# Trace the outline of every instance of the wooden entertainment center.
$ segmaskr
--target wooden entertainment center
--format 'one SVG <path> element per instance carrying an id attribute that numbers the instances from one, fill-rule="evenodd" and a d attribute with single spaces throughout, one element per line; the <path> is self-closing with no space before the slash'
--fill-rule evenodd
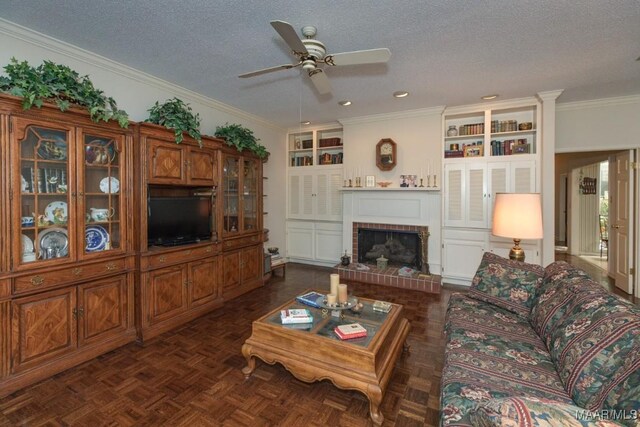
<path id="1" fill-rule="evenodd" d="M 175 144 L 173 131 L 149 123 L 131 123 L 127 130 L 114 123 L 93 123 L 84 110 L 74 108 L 62 113 L 54 105 L 23 111 L 21 99 L 0 94 L 0 290 L 0 395 L 5 395 L 130 342 L 142 342 L 223 305 L 224 302 L 263 284 L 262 160 L 253 155 L 230 148 L 220 139 L 203 136 L 203 147 L 186 135 L 182 144 Z M 148 199 L 156 194 L 164 197 L 197 195 L 211 199 L 211 239 L 172 247 L 149 245 L 147 233 Z"/>

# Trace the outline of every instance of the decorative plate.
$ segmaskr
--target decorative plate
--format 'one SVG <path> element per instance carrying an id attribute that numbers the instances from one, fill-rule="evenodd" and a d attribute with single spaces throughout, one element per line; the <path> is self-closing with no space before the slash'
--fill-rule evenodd
<path id="1" fill-rule="evenodd" d="M 33 253 L 34 251 L 34 246 L 33 242 L 29 237 L 24 234 L 21 235 L 22 245 L 22 252 L 23 254 L 28 253 Z"/>
<path id="2" fill-rule="evenodd" d="M 85 160 L 87 164 L 97 165 L 100 164 L 108 164 L 113 162 L 116 157 L 116 153 L 113 140 L 105 140 L 97 139 L 88 142 L 85 147 Z"/>
<path id="3" fill-rule="evenodd" d="M 43 252 L 50 248 L 57 250 L 57 257 L 63 257 L 68 255 L 68 247 L 69 243 L 67 230 L 62 228 L 55 227 L 47 229 L 40 233 L 39 244 L 40 250 Z"/>
<path id="4" fill-rule="evenodd" d="M 109 241 L 109 234 L 102 226 L 96 225 L 86 227 L 85 236 L 86 245 L 85 250 L 88 252 L 92 252 L 105 250 L 107 242 Z"/>
<path id="5" fill-rule="evenodd" d="M 99 186 L 101 191 L 105 193 L 111 193 L 111 194 L 120 192 L 119 191 L 119 181 L 117 178 L 113 177 L 104 177 L 100 182 Z"/>
<path id="6" fill-rule="evenodd" d="M 68 218 L 67 209 L 67 203 L 63 201 L 54 201 L 47 205 L 44 212 L 46 219 L 55 224 L 59 224 L 66 223 Z"/>
<path id="7" fill-rule="evenodd" d="M 49 160 L 67 160 L 67 143 L 64 139 L 54 137 L 54 140 L 47 140 L 41 142 L 37 149 L 37 153 L 42 159 Z"/>

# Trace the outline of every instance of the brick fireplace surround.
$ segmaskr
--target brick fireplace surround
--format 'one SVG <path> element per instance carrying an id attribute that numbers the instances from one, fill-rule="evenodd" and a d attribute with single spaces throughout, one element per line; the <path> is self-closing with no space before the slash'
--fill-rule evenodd
<path id="1" fill-rule="evenodd" d="M 358 245 L 358 228 L 364 228 L 382 230 L 411 232 L 428 231 L 427 226 L 383 224 L 373 223 L 353 222 L 352 240 L 353 244 L 352 252 L 353 256 L 352 263 L 348 266 L 337 265 L 333 268 L 340 276 L 340 278 L 346 281 L 352 281 L 375 284 L 414 290 L 430 293 L 440 293 L 441 285 L 441 277 L 436 275 L 427 275 L 417 272 L 410 277 L 406 277 L 398 275 L 398 267 L 390 266 L 382 270 L 378 269 L 376 265 L 366 264 L 369 270 L 358 270 L 356 267 L 357 263 Z"/>

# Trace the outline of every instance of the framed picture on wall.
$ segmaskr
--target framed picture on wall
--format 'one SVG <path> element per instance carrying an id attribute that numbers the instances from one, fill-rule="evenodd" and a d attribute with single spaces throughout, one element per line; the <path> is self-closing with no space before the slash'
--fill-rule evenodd
<path id="1" fill-rule="evenodd" d="M 406 187 L 404 188 L 411 187 L 417 187 L 416 180 L 417 182 L 417 175 L 400 175 L 400 187 Z"/>

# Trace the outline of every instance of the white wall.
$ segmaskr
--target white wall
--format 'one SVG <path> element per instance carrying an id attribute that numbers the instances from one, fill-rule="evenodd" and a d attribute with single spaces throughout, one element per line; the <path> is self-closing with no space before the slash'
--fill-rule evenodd
<path id="1" fill-rule="evenodd" d="M 3 67 L 13 57 L 21 61 L 26 60 L 32 65 L 38 65 L 45 59 L 67 65 L 81 74 L 89 75 L 96 87 L 104 91 L 106 95 L 114 98 L 120 108 L 126 110 L 132 121 L 142 121 L 148 118 L 148 109 L 157 101 L 163 101 L 175 96 L 190 104 L 194 112 L 200 113 L 202 134 L 213 135 L 216 125 L 222 125 L 227 122 L 241 124 L 251 129 L 271 154 L 270 159 L 264 166 L 264 173 L 269 179 L 265 181 L 265 211 L 270 212 L 265 217 L 265 227 L 270 230 L 270 240 L 268 246 L 285 247 L 285 202 L 283 189 L 286 185 L 284 168 L 280 160 L 286 157 L 284 144 L 286 131 L 262 119 L 134 69 L 127 66 L 0 19 L 0 63 Z"/>

